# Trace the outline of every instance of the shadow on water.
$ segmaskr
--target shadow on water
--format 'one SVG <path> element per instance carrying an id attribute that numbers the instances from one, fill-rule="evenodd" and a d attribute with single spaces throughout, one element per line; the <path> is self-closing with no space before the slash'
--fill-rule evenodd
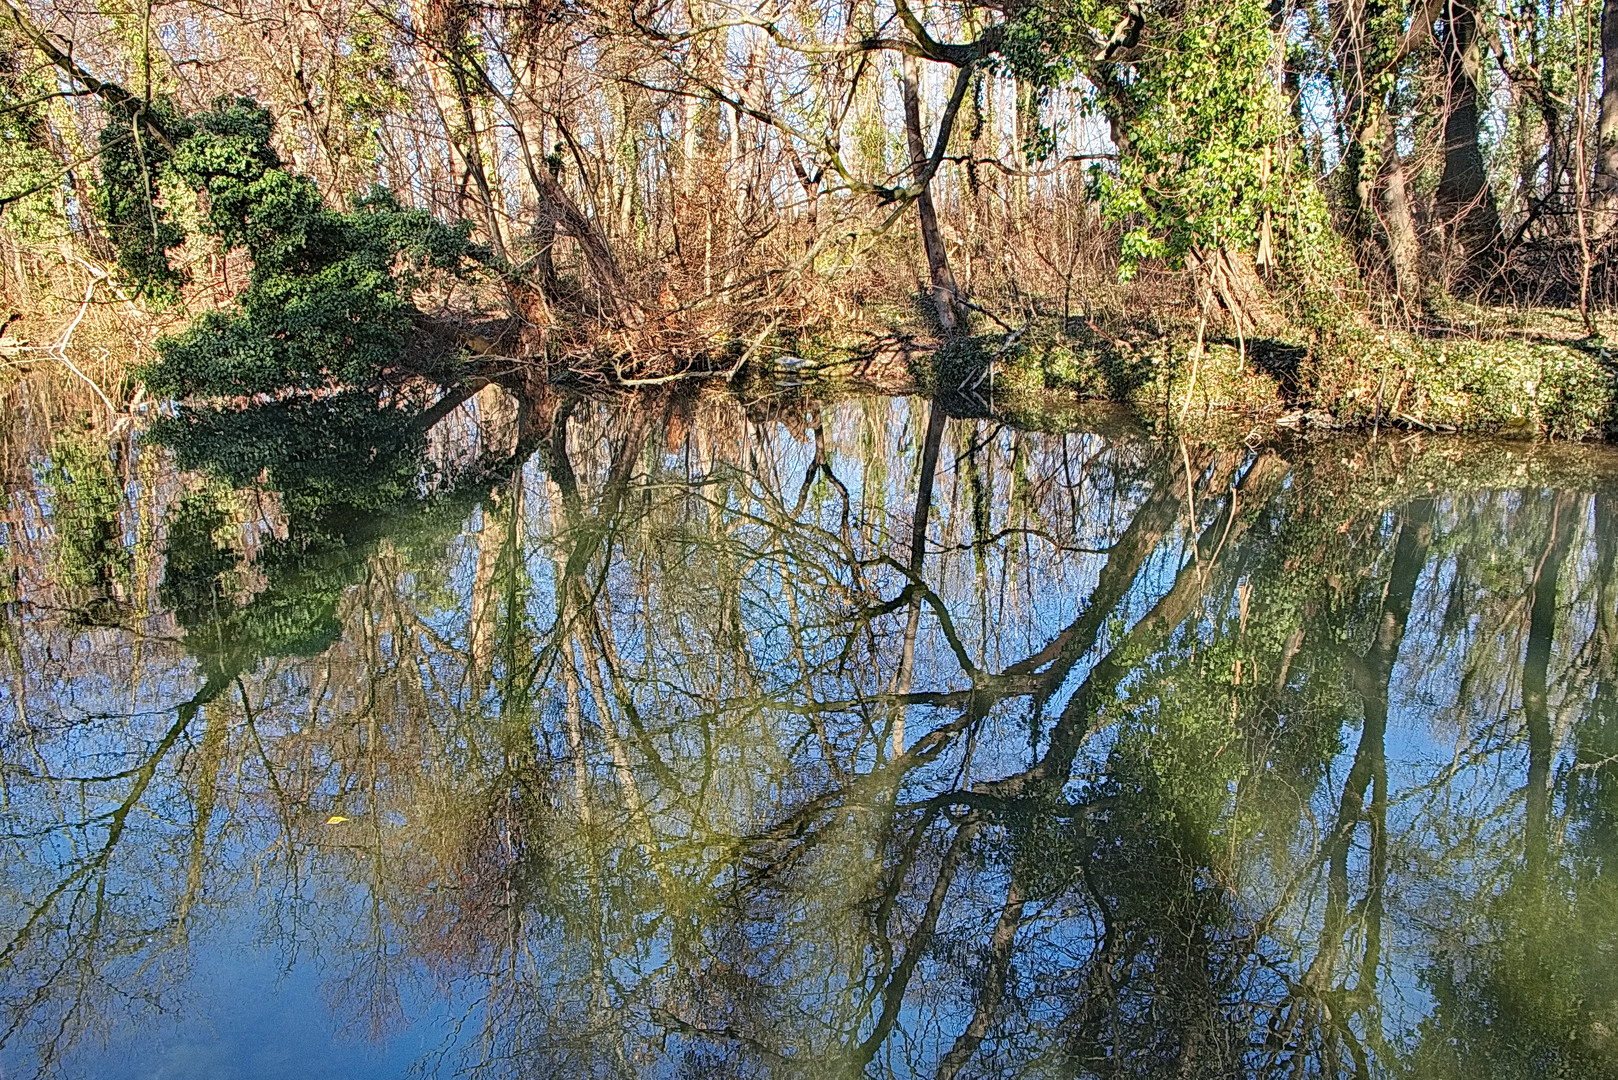
<path id="1" fill-rule="evenodd" d="M 434 402 L 352 395 L 166 418 L 109 463 L 80 435 L 47 451 L 37 485 L 9 502 L 0 749 L 6 870 L 0 877 L 0 1056 L 10 1076 L 95 1073 L 212 994 L 206 942 L 250 941 L 285 972 L 316 972 L 335 1028 L 362 1040 L 413 1039 L 421 1072 L 473 1076 L 1606 1076 L 1618 1074 L 1618 785 L 1618 470 L 1605 452 L 1441 441 L 1304 440 L 1260 449 L 1155 441 L 1121 430 L 1036 433 L 909 399 L 860 399 L 767 409 L 716 397 L 517 401 L 494 389 Z"/>

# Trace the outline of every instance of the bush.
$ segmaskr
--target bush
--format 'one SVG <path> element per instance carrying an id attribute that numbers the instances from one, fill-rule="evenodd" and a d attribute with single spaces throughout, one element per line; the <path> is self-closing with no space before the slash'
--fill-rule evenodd
<path id="1" fill-rule="evenodd" d="M 391 194 L 380 188 L 357 200 L 351 212 L 326 208 L 312 179 L 285 169 L 270 142 L 274 126 L 268 111 L 249 98 L 218 101 L 211 111 L 167 125 L 178 135 L 172 154 L 157 156 L 164 180 L 199 193 L 203 233 L 214 238 L 223 250 L 244 249 L 251 264 L 249 283 L 230 311 L 206 313 L 180 334 L 158 341 L 158 359 L 137 372 L 155 394 L 180 396 L 225 396 L 276 390 L 367 384 L 397 363 L 409 339 L 416 311 L 409 297 L 428 269 L 456 272 L 487 256 L 470 242 L 470 223 L 444 225 L 423 211 L 403 209 Z M 166 251 L 183 240 L 183 230 L 162 218 L 149 202 L 154 232 L 132 227 L 113 231 L 121 269 L 148 294 L 177 286 L 181 277 L 169 267 Z M 121 158 L 103 169 L 104 192 L 116 181 L 131 183 L 150 173 L 150 159 L 136 177 Z M 102 202 L 130 218 L 128 188 L 117 198 L 105 193 Z"/>

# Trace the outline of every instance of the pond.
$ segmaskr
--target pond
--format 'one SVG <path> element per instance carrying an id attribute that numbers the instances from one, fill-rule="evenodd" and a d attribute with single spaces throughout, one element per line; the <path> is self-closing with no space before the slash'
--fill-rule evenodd
<path id="1" fill-rule="evenodd" d="M 1105 412 L 1038 431 L 904 397 L 740 402 L 722 395 L 516 401 L 493 387 L 437 402 L 347 394 L 220 412 L 178 411 L 113 439 L 22 417 L 7 429 L 0 707 L 0 1066 L 5 1077 L 613 1077 L 1614 1076 L 1618 1051 L 1618 456 L 1601 449 L 1389 434 L 1221 444 L 1152 436 Z"/>

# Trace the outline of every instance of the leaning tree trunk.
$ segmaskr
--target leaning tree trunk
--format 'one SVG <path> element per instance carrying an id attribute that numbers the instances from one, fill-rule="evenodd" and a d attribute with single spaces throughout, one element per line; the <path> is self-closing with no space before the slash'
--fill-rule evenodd
<path id="1" fill-rule="evenodd" d="M 1472 0 L 1443 0 L 1435 35 L 1444 67 L 1448 97 L 1444 123 L 1444 164 L 1434 202 L 1442 230 L 1459 266 L 1458 281 L 1473 288 L 1480 285 L 1499 264 L 1503 243 L 1500 219 L 1489 185 L 1481 149 L 1478 84 L 1478 18 Z"/>
<path id="2" fill-rule="evenodd" d="M 958 332 L 961 322 L 958 309 L 959 294 L 957 284 L 948 262 L 947 251 L 931 196 L 931 179 L 928 175 L 929 157 L 921 122 L 917 60 L 907 54 L 902 63 L 902 93 L 907 139 L 913 174 L 921 189 L 917 200 L 922 238 L 929 269 L 931 294 L 942 330 L 947 336 Z M 948 129 L 938 135 L 941 140 L 948 139 Z"/>

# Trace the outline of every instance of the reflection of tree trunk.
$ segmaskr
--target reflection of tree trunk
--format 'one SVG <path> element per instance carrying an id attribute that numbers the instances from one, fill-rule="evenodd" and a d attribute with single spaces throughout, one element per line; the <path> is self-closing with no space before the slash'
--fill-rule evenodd
<path id="1" fill-rule="evenodd" d="M 1544 554 L 1534 576 L 1522 694 L 1529 753 L 1526 805 L 1525 857 L 1530 875 L 1544 874 L 1548 849 L 1548 825 L 1552 753 L 1552 736 L 1548 705 L 1548 667 L 1555 631 L 1557 594 L 1561 569 L 1571 542 L 1574 497 L 1570 492 L 1558 491 L 1552 509 L 1552 518 Z"/>
<path id="2" fill-rule="evenodd" d="M 1618 581 L 1614 578 L 1618 570 L 1618 504 L 1618 498 L 1608 493 L 1594 495 L 1594 535 L 1597 554 L 1596 570 L 1597 582 L 1597 602 L 1596 625 L 1603 639 L 1602 657 L 1605 664 L 1610 664 L 1618 647 L 1618 601 Z"/>
<path id="3" fill-rule="evenodd" d="M 1212 564 L 1216 554 L 1239 543 L 1259 511 L 1279 489 L 1287 473 L 1287 463 L 1277 455 L 1265 454 L 1253 463 L 1237 487 L 1231 490 L 1227 509 L 1197 539 L 1193 557 L 1179 572 L 1172 587 L 1093 668 L 1075 691 L 1052 730 L 1044 755 L 1026 771 L 980 786 L 1002 796 L 1014 796 L 1032 786 L 1065 784 L 1076 756 L 1090 731 L 1096 712 L 1111 699 L 1119 684 L 1138 665 L 1143 650 L 1150 652 L 1189 616 L 1197 601 L 1204 595 L 1211 579 Z"/>
<path id="4" fill-rule="evenodd" d="M 1354 832 L 1363 819 L 1370 827 L 1370 861 L 1366 908 L 1366 950 L 1361 969 L 1361 989 L 1367 988 L 1366 977 L 1373 979 L 1379 952 L 1387 853 L 1385 829 L 1387 796 L 1385 745 L 1391 677 L 1406 629 L 1417 583 L 1425 566 L 1432 533 L 1433 502 L 1420 499 L 1408 508 L 1398 536 L 1376 638 L 1355 672 L 1355 683 L 1362 703 L 1363 723 L 1359 743 L 1340 796 L 1338 816 L 1324 848 L 1328 867 L 1327 899 L 1320 948 L 1304 981 L 1316 993 L 1327 991 L 1348 922 L 1348 857 Z M 1372 800 L 1368 809 L 1364 798 L 1369 787 Z M 1347 1017 L 1334 1017 L 1345 1024 Z"/>
<path id="5" fill-rule="evenodd" d="M 1081 615 L 1036 654 L 1006 668 L 1007 675 L 1027 675 L 1044 669 L 1035 696 L 1035 707 L 1040 707 L 1059 687 L 1074 664 L 1094 647 L 1106 623 L 1126 597 L 1144 563 L 1178 519 L 1189 491 L 1189 470 L 1183 472 L 1176 467 L 1154 486 L 1152 494 L 1143 502 L 1124 531 L 1109 545 L 1107 558 Z M 1207 465 L 1206 457 L 1198 459 L 1195 470 L 1199 475 Z M 1229 475 L 1230 468 L 1216 467 L 1216 478 Z M 1235 463 L 1233 455 L 1228 464 L 1233 468 Z"/>
<path id="6" fill-rule="evenodd" d="M 954 276 L 949 266 L 946 248 L 931 195 L 931 182 L 927 175 L 929 156 L 921 121 L 918 61 L 906 53 L 901 65 L 901 85 L 907 140 L 913 175 L 921 187 L 917 202 L 920 229 L 929 269 L 930 290 L 941 327 L 946 334 L 954 334 L 960 322 L 957 311 L 959 294 Z M 940 132 L 939 139 L 948 139 L 948 128 Z"/>
<path id="7" fill-rule="evenodd" d="M 893 694 L 904 695 L 910 692 L 922 600 L 920 584 L 925 561 L 927 529 L 932 507 L 934 482 L 943 433 L 947 418 L 941 406 L 935 400 L 929 404 L 928 420 L 920 464 L 917 493 L 914 508 L 908 567 L 910 580 L 908 587 L 913 593 L 910 603 L 899 668 L 893 686 Z M 905 747 L 905 705 L 899 702 L 896 706 L 892 729 L 892 751 L 895 758 L 903 754 Z"/>
<path id="8" fill-rule="evenodd" d="M 203 872 L 206 865 L 209 830 L 215 808 L 219 775 L 229 728 L 228 720 L 222 714 L 223 710 L 217 707 L 211 710 L 204 709 L 205 722 L 195 783 L 195 810 L 187 872 L 186 888 L 176 907 L 176 923 L 180 933 L 186 933 L 189 912 L 201 892 Z"/>
<path id="9" fill-rule="evenodd" d="M 563 679 L 570 697 L 570 718 L 583 713 L 577 703 L 583 688 L 587 686 L 597 715 L 597 726 L 611 757 L 624 804 L 649 864 L 665 879 L 667 871 L 627 748 L 617 728 L 620 713 L 638 727 L 617 673 L 616 657 L 594 606 L 597 602 L 584 573 L 602 550 L 622 508 L 630 474 L 644 444 L 647 421 L 646 409 L 636 410 L 624 438 L 614 451 L 606 484 L 591 514 L 585 513 L 567 451 L 567 425 L 571 409 L 563 409 L 551 434 L 547 467 L 562 498 L 552 505 L 553 527 L 558 538 L 555 579 L 558 645 L 563 669 L 572 669 Z M 575 785 L 583 786 L 582 739 L 570 733 L 570 742 L 577 744 L 580 752 L 575 755 Z M 612 680 L 610 688 L 602 673 L 605 665 Z M 663 764 L 648 755 L 648 763 L 657 768 Z"/>
<path id="10" fill-rule="evenodd" d="M 482 525 L 477 537 L 477 555 L 471 589 L 467 637 L 469 668 L 467 674 L 474 699 L 482 694 L 492 674 L 495 642 L 496 573 L 505 555 L 507 529 L 501 520 L 502 512 L 491 506 L 485 506 L 482 515 Z"/>
<path id="11" fill-rule="evenodd" d="M 838 1072 L 849 1077 L 861 1077 L 890 1033 L 898 1017 L 909 985 L 921 957 L 929 950 L 943 907 L 961 860 L 978 830 L 978 822 L 974 819 L 962 822 L 941 858 L 937 876 L 916 928 L 906 940 L 904 953 L 890 975 L 882 995 L 882 1010 L 871 1032 L 850 1052 L 846 1068 Z"/>
<path id="12" fill-rule="evenodd" d="M 1611 858 L 1604 853 L 1618 850 L 1618 822 L 1612 811 L 1618 804 L 1614 772 L 1609 764 L 1618 753 L 1618 612 L 1615 608 L 1618 580 L 1618 499 L 1608 493 L 1593 495 L 1596 599 L 1595 629 L 1591 636 L 1591 667 L 1597 675 L 1589 711 L 1574 728 L 1578 767 L 1566 775 L 1566 806 L 1582 818 L 1580 830 L 1588 849 L 1603 852 L 1599 864 L 1604 872 L 1611 872 Z"/>
<path id="13" fill-rule="evenodd" d="M 222 676 L 210 675 L 192 698 L 178 707 L 175 721 L 139 767 L 130 773 L 131 786 L 120 804 L 99 818 L 105 823 L 105 840 L 94 853 L 85 855 L 74 869 L 31 908 L 25 918 L 13 921 L 16 930 L 0 949 L 0 966 L 4 966 L 35 934 L 42 920 L 47 919 L 70 889 L 105 872 L 124 835 L 130 814 L 141 802 L 159 767 L 194 721 L 198 711 L 216 698 L 235 678 L 235 671 Z M 104 898 L 104 890 L 98 887 L 97 907 Z M 99 910 L 91 915 L 92 921 L 99 916 Z"/>
<path id="14" fill-rule="evenodd" d="M 1005 902 L 990 939 L 987 962 L 981 975 L 979 997 L 972 1016 L 964 1030 L 944 1056 L 937 1071 L 938 1080 L 952 1080 L 968 1064 L 992 1026 L 1010 973 L 1010 966 L 1017 929 L 1021 926 L 1025 900 L 1015 877 L 1008 887 Z"/>

